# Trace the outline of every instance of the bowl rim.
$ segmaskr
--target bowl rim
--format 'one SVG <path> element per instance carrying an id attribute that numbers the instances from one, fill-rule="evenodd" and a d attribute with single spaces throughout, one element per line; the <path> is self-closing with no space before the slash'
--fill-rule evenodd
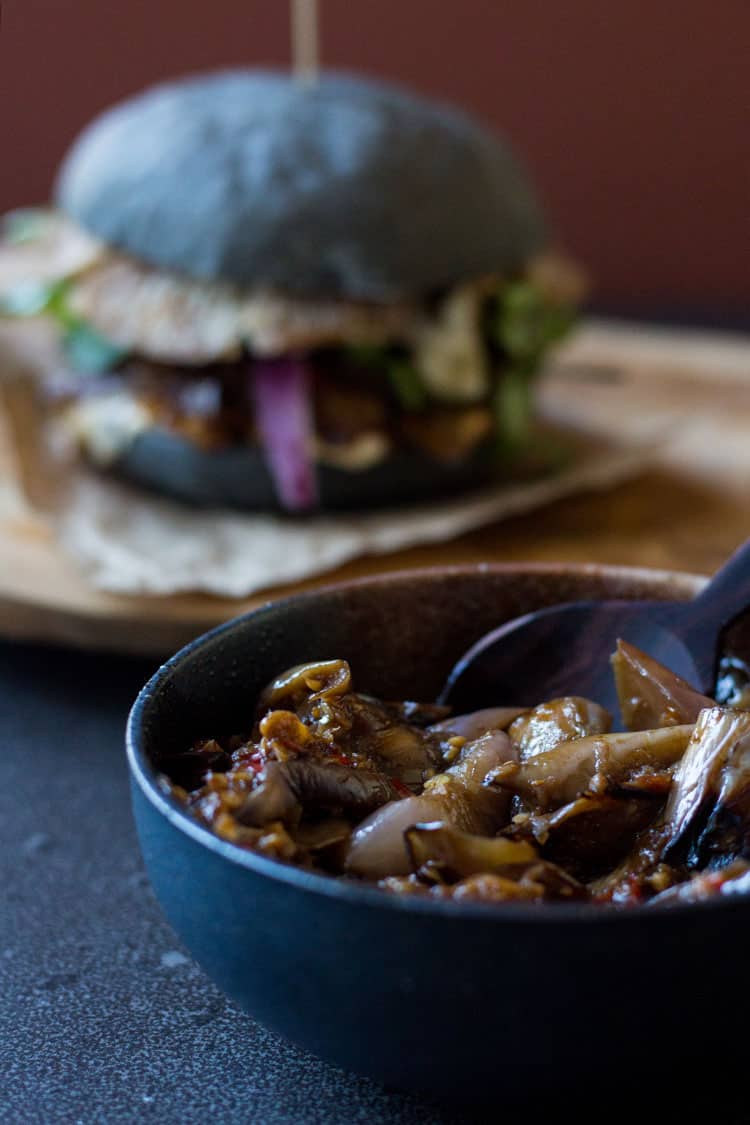
<path id="1" fill-rule="evenodd" d="M 691 903 L 677 903 L 664 910 L 629 909 L 607 904 L 581 903 L 503 903 L 457 902 L 418 896 L 389 894 L 375 886 L 310 871 L 257 854 L 224 840 L 193 818 L 159 786 L 159 775 L 141 745 L 143 712 L 154 693 L 188 656 L 192 656 L 224 633 L 241 629 L 262 613 L 302 601 L 315 601 L 319 596 L 368 586 L 379 588 L 410 578 L 471 577 L 484 574 L 503 575 L 536 574 L 554 576 L 562 573 L 593 574 L 622 579 L 675 581 L 688 596 L 692 590 L 697 593 L 707 580 L 703 575 L 680 571 L 590 563 L 504 562 L 402 569 L 329 584 L 266 602 L 197 636 L 161 665 L 139 692 L 128 715 L 125 735 L 126 751 L 131 777 L 147 800 L 173 827 L 226 862 L 306 893 L 380 910 L 422 914 L 445 919 L 482 919 L 485 924 L 531 923 L 648 924 L 658 925 L 665 919 L 698 912 L 735 909 L 743 904 L 742 896 L 719 897 Z"/>

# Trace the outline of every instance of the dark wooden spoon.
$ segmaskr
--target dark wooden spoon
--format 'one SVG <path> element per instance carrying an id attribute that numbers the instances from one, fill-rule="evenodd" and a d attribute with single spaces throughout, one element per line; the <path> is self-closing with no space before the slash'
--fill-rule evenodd
<path id="1" fill-rule="evenodd" d="M 617 600 L 561 604 L 517 618 L 487 633 L 464 654 L 453 668 L 438 700 L 461 712 L 491 705 L 534 705 L 544 700 L 571 694 L 593 699 L 617 714 L 618 710 L 610 659 L 619 638 L 629 641 L 707 694 L 712 695 L 716 677 L 720 637 L 726 626 L 750 605 L 750 539 L 739 548 L 691 603 Z"/>

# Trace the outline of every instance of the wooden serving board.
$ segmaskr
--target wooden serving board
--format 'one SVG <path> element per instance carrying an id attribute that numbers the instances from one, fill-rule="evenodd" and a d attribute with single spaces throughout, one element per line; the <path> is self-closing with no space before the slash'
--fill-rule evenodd
<path id="1" fill-rule="evenodd" d="M 623 442 L 657 441 L 656 456 L 643 475 L 604 493 L 581 494 L 462 536 L 451 542 L 414 548 L 383 557 L 357 559 L 331 573 L 239 601 L 197 594 L 156 597 L 120 596 L 93 589 L 58 544 L 50 523 L 34 506 L 34 449 L 18 449 L 11 437 L 8 394 L 0 404 L 0 508 L 0 632 L 2 636 L 142 654 L 165 655 L 207 628 L 273 598 L 336 580 L 406 567 L 520 560 L 614 563 L 704 572 L 713 570 L 750 530 L 750 339 L 740 336 L 656 330 L 607 322 L 590 322 L 565 348 L 539 389 L 543 410 L 551 417 Z M 0 374 L 24 362 L 24 348 L 35 349 L 32 335 L 0 353 Z"/>

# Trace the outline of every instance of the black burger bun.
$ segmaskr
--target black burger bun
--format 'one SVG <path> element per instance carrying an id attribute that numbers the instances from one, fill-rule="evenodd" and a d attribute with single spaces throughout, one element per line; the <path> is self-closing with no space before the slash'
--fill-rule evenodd
<path id="1" fill-rule="evenodd" d="M 279 511 L 281 506 L 261 449 L 251 445 L 212 450 L 202 448 L 180 434 L 154 427 L 139 434 L 128 448 L 110 466 L 115 475 L 150 490 L 197 507 L 223 507 L 253 511 Z M 402 449 L 378 465 L 354 472 L 319 463 L 316 470 L 320 510 L 350 511 L 412 503 L 453 495 L 489 483 L 498 478 L 498 468 L 484 448 L 457 463 L 438 463 L 415 450 Z"/>
<path id="2" fill-rule="evenodd" d="M 281 72 L 237 70 L 192 77 L 155 87 L 104 112 L 83 131 L 64 161 L 55 190 L 60 208 L 95 236 L 149 264 L 200 279 L 226 281 L 245 288 L 260 286 L 295 294 L 386 301 L 437 290 L 465 279 L 518 268 L 545 243 L 544 224 L 530 184 L 507 147 L 495 134 L 457 110 L 385 83 L 328 72 L 310 85 Z"/>

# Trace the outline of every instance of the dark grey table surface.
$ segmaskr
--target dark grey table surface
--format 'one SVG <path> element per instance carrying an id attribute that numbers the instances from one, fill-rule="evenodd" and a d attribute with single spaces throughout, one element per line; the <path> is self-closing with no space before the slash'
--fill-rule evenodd
<path id="1" fill-rule="evenodd" d="M 24 1123 L 149 1121 L 295 1123 L 453 1121 L 456 1116 L 338 1071 L 270 1035 L 231 1005 L 193 964 L 160 914 L 142 869 L 130 811 L 122 729 L 130 701 L 154 666 L 147 663 L 54 650 L 0 644 L 0 884 L 3 904 L 0 919 L 0 1121 Z"/>
<path id="2" fill-rule="evenodd" d="M 489 1092 L 496 1105 L 463 1112 L 391 1091 L 325 1064 L 268 1033 L 226 1001 L 188 957 L 160 913 L 142 869 L 131 818 L 122 736 L 130 701 L 153 667 L 150 663 L 0 643 L 0 895 L 0 1122 L 23 1125 L 102 1122 L 257 1123 L 261 1125 L 342 1125 L 356 1122 L 447 1125 L 464 1121 L 500 1121 L 508 1112 L 499 1075 L 497 1090 Z M 749 1113 L 720 1099 L 724 1078 L 716 1070 L 717 1029 L 711 1029 L 711 1051 L 703 1086 L 665 1075 L 664 1093 L 682 1120 L 748 1121 Z M 656 1120 L 653 1093 L 639 1088 L 637 1076 L 625 1075 L 615 1098 L 594 1093 L 582 1059 L 577 1120 Z M 538 1084 L 512 1116 L 525 1122 L 554 1120 L 560 1110 L 540 1068 Z M 658 1018 L 658 998 L 644 998 L 644 1018 Z M 626 1094 L 634 1098 L 633 1110 L 621 1110 Z"/>

